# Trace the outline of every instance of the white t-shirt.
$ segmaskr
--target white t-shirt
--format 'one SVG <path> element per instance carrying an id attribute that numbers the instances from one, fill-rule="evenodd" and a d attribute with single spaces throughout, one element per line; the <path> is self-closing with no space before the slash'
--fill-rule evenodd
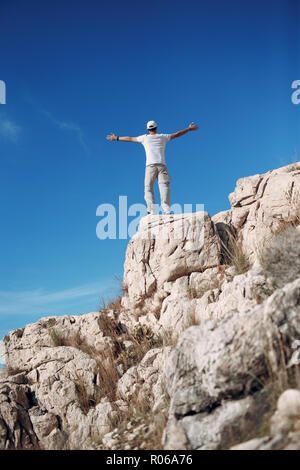
<path id="1" fill-rule="evenodd" d="M 145 149 L 146 155 L 146 166 L 153 164 L 162 164 L 166 165 L 165 160 L 165 148 L 166 142 L 170 140 L 172 134 L 157 134 L 153 135 L 149 134 L 145 134 L 137 137 L 138 142 L 142 143 Z"/>

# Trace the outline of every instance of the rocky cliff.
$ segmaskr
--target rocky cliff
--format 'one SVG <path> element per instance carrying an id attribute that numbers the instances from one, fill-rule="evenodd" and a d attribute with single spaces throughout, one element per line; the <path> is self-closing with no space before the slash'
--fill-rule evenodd
<path id="1" fill-rule="evenodd" d="M 145 217 L 127 247 L 121 296 L 99 311 L 78 316 L 47 317 L 9 333 L 1 342 L 1 351 L 6 363 L 0 378 L 0 449 L 300 449 L 300 390 L 298 350 L 300 343 L 300 164 L 296 163 L 266 173 L 238 179 L 234 192 L 229 195 L 231 209 L 210 217 L 207 212 Z"/>

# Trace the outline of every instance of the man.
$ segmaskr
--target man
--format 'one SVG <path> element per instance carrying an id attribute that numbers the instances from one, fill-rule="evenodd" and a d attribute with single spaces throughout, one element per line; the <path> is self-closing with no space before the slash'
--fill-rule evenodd
<path id="1" fill-rule="evenodd" d="M 141 135 L 137 137 L 122 137 L 118 136 L 113 133 L 107 136 L 107 140 L 114 141 L 135 142 L 142 143 L 145 149 L 146 155 L 145 186 L 145 199 L 147 206 L 147 210 L 148 214 L 155 214 L 155 207 L 153 186 L 157 177 L 160 192 L 161 206 L 165 214 L 170 214 L 170 205 L 169 207 L 170 192 L 169 188 L 170 182 L 170 177 L 166 166 L 165 157 L 165 146 L 168 141 L 184 135 L 190 131 L 194 131 L 198 129 L 198 126 L 191 123 L 188 128 L 185 129 L 172 134 L 157 134 L 157 125 L 155 121 L 148 121 L 147 126 L 148 134 Z"/>

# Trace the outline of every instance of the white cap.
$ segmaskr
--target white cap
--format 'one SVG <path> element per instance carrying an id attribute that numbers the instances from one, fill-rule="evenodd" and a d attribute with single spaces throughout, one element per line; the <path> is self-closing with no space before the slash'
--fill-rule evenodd
<path id="1" fill-rule="evenodd" d="M 153 121 L 148 121 L 147 125 L 147 129 L 149 129 L 149 130 L 157 128 L 157 126 L 156 122 L 152 120 Z"/>

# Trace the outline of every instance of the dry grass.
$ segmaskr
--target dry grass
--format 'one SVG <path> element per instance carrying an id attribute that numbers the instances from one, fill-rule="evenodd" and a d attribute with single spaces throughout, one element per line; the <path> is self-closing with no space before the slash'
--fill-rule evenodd
<path id="1" fill-rule="evenodd" d="M 121 311 L 122 306 L 121 304 L 122 300 L 122 296 L 118 295 L 117 297 L 107 300 L 106 301 L 103 297 L 99 300 L 101 300 L 101 304 L 99 310 L 99 312 L 109 312 L 111 309 L 117 317 L 118 317 Z"/>
<path id="2" fill-rule="evenodd" d="M 269 320 L 269 325 L 265 325 L 271 332 L 273 329 L 273 335 L 269 336 L 267 344 L 264 349 L 265 350 L 264 357 L 266 372 L 263 376 L 257 378 L 257 381 L 266 392 L 266 399 L 270 408 L 270 412 L 267 419 L 265 419 L 258 431 L 256 437 L 263 437 L 270 434 L 269 423 L 269 418 L 276 410 L 278 398 L 286 390 L 291 388 L 300 390 L 300 365 L 298 364 L 288 365 L 292 355 L 291 351 L 290 342 L 286 336 L 280 332 L 278 328 Z"/>
<path id="3" fill-rule="evenodd" d="M 162 336 L 154 334 L 154 333 L 147 325 L 139 325 L 133 329 L 133 331 L 129 332 L 124 325 L 111 317 L 102 313 L 99 317 L 98 322 L 101 330 L 105 336 L 110 336 L 114 345 L 113 356 L 117 363 L 123 365 L 125 371 L 130 367 L 139 363 L 148 351 L 151 349 L 163 346 L 163 340 Z M 125 348 L 124 343 L 125 341 L 131 343 L 130 348 Z"/>
<path id="4" fill-rule="evenodd" d="M 300 233 L 299 229 L 300 223 L 300 195 L 298 191 L 293 190 L 293 185 L 285 192 L 286 198 L 289 204 L 290 211 L 285 214 L 285 218 L 279 218 L 275 219 L 269 236 L 264 239 L 256 249 L 256 255 L 266 277 L 270 278 L 274 285 L 273 290 L 279 287 L 283 287 L 287 283 L 292 281 L 300 275 L 300 264 L 299 260 L 300 252 Z"/>
<path id="5" fill-rule="evenodd" d="M 273 334 L 268 335 L 268 340 L 264 349 L 265 365 L 267 373 L 262 379 L 263 386 L 270 384 L 276 384 L 276 388 L 277 392 L 276 397 L 277 399 L 281 393 L 288 388 L 296 388 L 300 389 L 300 371 L 299 364 L 290 365 L 289 363 L 293 353 L 291 349 L 290 339 L 285 334 L 280 332 L 279 328 L 269 319 L 265 327 L 269 332 L 273 332 Z"/>
<path id="6" fill-rule="evenodd" d="M 128 292 L 128 288 L 121 277 L 117 275 L 112 276 L 117 283 L 119 287 L 120 295 L 123 296 Z"/>
<path id="7" fill-rule="evenodd" d="M 87 414 L 91 407 L 95 406 L 99 401 L 96 396 L 91 396 L 88 394 L 86 385 L 84 381 L 80 375 L 76 372 L 75 375 L 75 379 L 73 380 L 75 387 L 76 394 L 78 402 L 79 405 L 84 414 Z"/>
<path id="8" fill-rule="evenodd" d="M 123 333 L 127 333 L 127 328 L 121 323 L 112 315 L 109 315 L 107 311 L 103 310 L 104 311 L 99 312 L 100 314 L 97 321 L 100 329 L 102 332 L 104 336 L 110 336 L 116 339 Z"/>
<path id="9" fill-rule="evenodd" d="M 278 400 L 280 396 L 285 390 L 290 389 L 296 389 L 300 390 L 300 369 L 299 365 L 296 365 L 291 368 L 284 368 L 280 371 L 278 371 L 277 375 L 271 374 L 271 376 L 267 376 L 257 379 L 266 393 L 266 397 L 265 398 L 268 404 L 269 410 L 261 424 L 257 430 L 256 434 L 251 438 L 260 438 L 265 437 L 270 435 L 270 419 L 276 410 Z"/>
<path id="10" fill-rule="evenodd" d="M 295 171 L 300 170 L 300 162 L 296 161 L 298 160 L 297 152 L 295 150 L 295 154 L 293 158 L 292 159 L 292 163 L 288 165 L 285 171 L 287 173 Z"/>
<path id="11" fill-rule="evenodd" d="M 296 226 L 300 224 L 300 195 L 299 191 L 294 189 L 294 184 L 292 183 L 290 187 L 285 191 L 285 197 L 291 208 L 289 216 L 287 220 L 288 223 L 294 226 Z"/>
<path id="12" fill-rule="evenodd" d="M 116 317 L 118 317 L 121 311 L 122 305 L 121 306 L 122 297 L 128 293 L 128 287 L 120 277 L 114 274 L 113 278 L 114 280 L 117 284 L 117 294 L 112 294 L 107 300 L 103 297 L 100 298 L 100 305 L 98 311 L 101 312 L 107 312 L 111 310 L 113 310 Z M 114 290 L 116 289 L 111 289 Z"/>
<path id="13" fill-rule="evenodd" d="M 231 264 L 235 267 L 235 272 L 237 275 L 242 274 L 246 272 L 250 269 L 251 266 L 248 258 L 244 251 L 242 244 L 242 241 L 234 238 L 232 240 L 232 246 L 231 250 L 228 250 L 228 254 L 230 259 L 230 264 Z"/>
<path id="14" fill-rule="evenodd" d="M 104 350 L 98 350 L 84 340 L 81 336 L 79 332 L 72 336 L 66 337 L 60 334 L 56 329 L 52 328 L 48 331 L 55 347 L 62 346 L 69 346 L 74 347 L 84 352 L 96 361 L 97 367 L 98 384 L 96 396 L 89 397 L 85 396 L 84 385 L 78 376 L 75 381 L 78 401 L 84 413 L 89 408 L 100 402 L 101 398 L 106 397 L 112 402 L 116 400 L 116 389 L 117 383 L 121 376 L 131 367 L 139 363 L 148 351 L 154 348 L 163 346 L 163 341 L 162 337 L 156 335 L 147 327 L 140 326 L 130 333 L 115 319 L 103 312 L 101 312 L 98 319 L 99 326 L 104 336 L 109 336 L 112 341 L 112 347 L 107 346 Z"/>
<path id="15" fill-rule="evenodd" d="M 162 436 L 167 423 L 170 400 L 164 381 L 161 384 L 161 392 L 162 400 L 160 405 L 154 412 L 151 398 L 141 396 L 137 393 L 127 401 L 126 410 L 118 410 L 119 421 L 118 424 L 118 434 L 119 436 L 117 449 L 122 450 L 127 444 L 132 449 L 136 450 L 140 449 L 145 450 L 163 450 L 162 441 Z M 128 433 L 132 433 L 132 438 L 128 440 Z"/>
<path id="16" fill-rule="evenodd" d="M 287 283 L 291 282 L 300 276 L 300 231 L 292 224 L 284 224 L 281 227 L 261 248 L 257 250 L 257 257 L 262 268 L 265 276 L 273 282 L 275 288 L 283 287 Z"/>
<path id="17" fill-rule="evenodd" d="M 290 165 L 289 165 L 287 169 L 284 171 L 287 173 L 295 171 L 300 170 L 299 164 L 295 163 L 294 163 Z"/>
<path id="18" fill-rule="evenodd" d="M 49 335 L 52 341 L 54 346 L 57 347 L 62 346 L 66 346 L 65 339 L 61 334 L 57 333 L 56 329 L 54 328 L 52 328 L 47 331 L 49 331 Z"/>
<path id="19" fill-rule="evenodd" d="M 284 391 L 291 388 L 300 390 L 300 365 L 298 364 L 291 366 L 288 365 L 291 355 L 291 350 L 288 338 L 281 334 L 277 326 L 269 319 L 263 330 L 258 333 L 261 335 L 263 354 L 264 373 L 259 376 L 255 376 L 250 373 L 253 379 L 251 391 L 251 394 L 259 391 L 263 392 L 263 396 L 261 396 L 261 400 L 263 400 L 265 412 L 262 416 L 257 416 L 257 423 L 260 423 L 257 428 L 241 441 L 236 435 L 229 439 L 228 448 L 250 439 L 259 438 L 270 436 L 270 419 L 276 410 L 278 399 Z M 267 330 L 273 333 L 269 335 L 265 334 Z"/>
<path id="20" fill-rule="evenodd" d="M 49 332 L 55 347 L 60 346 L 70 346 L 80 350 L 95 360 L 97 365 L 99 381 L 99 390 L 96 397 L 87 397 L 83 381 L 79 376 L 75 378 L 74 382 L 76 387 L 78 401 L 83 411 L 86 412 L 88 408 L 99 403 L 102 397 L 106 396 L 111 400 L 115 400 L 115 386 L 120 377 L 117 367 L 117 363 L 115 359 L 117 355 L 117 347 L 115 346 L 113 350 L 108 346 L 104 351 L 99 351 L 91 345 L 86 343 L 78 331 L 73 337 L 67 338 L 60 334 L 53 328 Z"/>
<path id="21" fill-rule="evenodd" d="M 235 233 L 228 228 L 223 229 L 227 235 L 226 240 L 227 238 L 226 244 L 221 238 L 221 245 L 223 253 L 224 258 L 224 262 L 234 267 L 235 273 L 237 275 L 242 274 L 246 272 L 250 269 L 251 265 L 248 257 L 243 247 L 242 239 L 238 237 Z"/>

